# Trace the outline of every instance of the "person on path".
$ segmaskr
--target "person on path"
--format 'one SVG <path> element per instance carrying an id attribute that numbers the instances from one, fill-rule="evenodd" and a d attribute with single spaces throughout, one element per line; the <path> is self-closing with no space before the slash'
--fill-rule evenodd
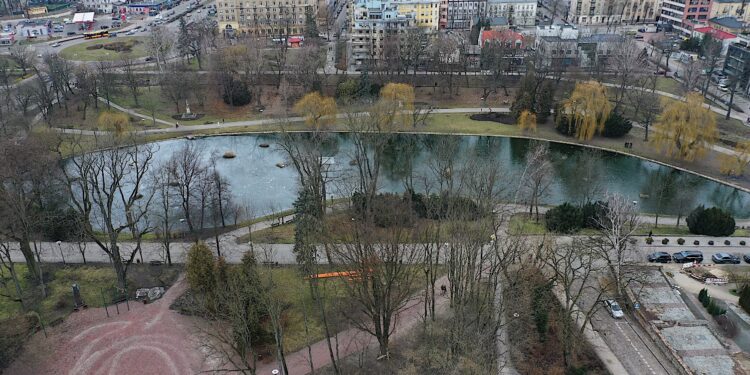
<path id="1" fill-rule="evenodd" d="M 648 234 L 648 237 L 652 237 L 652 233 L 653 234 L 651 230 L 650 230 Z"/>

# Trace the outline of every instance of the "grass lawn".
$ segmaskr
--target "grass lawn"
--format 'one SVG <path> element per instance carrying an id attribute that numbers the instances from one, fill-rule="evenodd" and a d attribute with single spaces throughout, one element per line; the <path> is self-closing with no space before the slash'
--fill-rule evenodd
<path id="1" fill-rule="evenodd" d="M 135 104 L 135 100 L 129 91 L 122 90 L 114 95 L 111 99 L 114 103 L 137 111 L 142 114 L 151 117 L 152 113 L 158 119 L 173 122 L 179 122 L 181 126 L 186 125 L 195 125 L 212 124 L 222 120 L 229 122 L 265 118 L 262 114 L 254 113 L 252 104 L 241 107 L 232 107 L 224 103 L 215 94 L 213 90 L 203 93 L 203 104 L 197 103 L 193 100 L 189 101 L 193 113 L 200 113 L 204 116 L 195 120 L 176 120 L 171 116 L 178 113 L 174 103 L 163 95 L 159 86 L 148 86 L 139 90 L 138 105 Z M 180 111 L 184 113 L 184 101 L 180 105 Z"/>
<path id="2" fill-rule="evenodd" d="M 60 53 L 61 57 L 71 60 L 86 61 L 116 61 L 127 55 L 133 58 L 138 58 L 145 57 L 148 53 L 146 46 L 146 37 L 126 37 L 110 38 L 94 40 L 74 45 L 63 49 Z M 134 43 L 131 52 L 127 53 L 123 52 L 119 52 L 102 48 L 96 49 L 87 49 L 87 47 L 98 45 L 105 45 L 119 42 L 122 43 Z"/>
<path id="3" fill-rule="evenodd" d="M 660 77 L 657 78 L 656 86 L 656 90 L 673 94 L 678 95 L 683 95 L 683 90 L 681 86 L 680 82 L 679 82 L 672 78 Z"/>
<path id="4" fill-rule="evenodd" d="M 76 282 L 80 287 L 83 299 L 91 307 L 101 307 L 103 303 L 101 290 L 111 290 L 116 284 L 115 272 L 109 264 L 75 265 L 43 264 L 42 269 L 46 279 L 47 298 L 42 298 L 40 290 L 33 284 L 26 265 L 22 263 L 15 265 L 27 305 L 27 310 L 38 312 L 46 322 L 53 322 L 65 317 L 72 312 L 73 303 L 71 285 Z M 158 267 L 133 264 L 129 269 L 128 274 L 131 296 L 138 287 L 160 285 L 162 281 L 168 281 L 168 285 L 174 281 L 180 269 L 176 267 Z M 16 297 L 17 295 L 8 270 L 3 268 L 3 277 L 7 278 L 7 284 L 0 294 L 0 320 L 7 319 L 23 312 L 21 304 L 6 296 Z"/>

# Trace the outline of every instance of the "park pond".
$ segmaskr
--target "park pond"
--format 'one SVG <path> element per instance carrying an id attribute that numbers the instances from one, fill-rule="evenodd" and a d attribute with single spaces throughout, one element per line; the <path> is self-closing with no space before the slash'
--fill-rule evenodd
<path id="1" fill-rule="evenodd" d="M 702 177 L 638 158 L 610 152 L 602 152 L 595 158 L 585 157 L 585 148 L 573 145 L 550 143 L 550 159 L 554 173 L 551 184 L 542 200 L 544 204 L 556 205 L 566 201 L 581 202 L 591 198 L 601 198 L 606 193 L 620 193 L 634 202 L 642 213 L 676 214 L 679 209 L 685 212 L 699 204 L 727 209 L 737 218 L 750 218 L 750 193 Z M 255 216 L 291 208 L 297 194 L 297 173 L 288 160 L 284 152 L 277 145 L 279 135 L 271 134 L 219 136 L 201 138 L 192 140 L 182 139 L 159 142 L 155 157 L 157 163 L 164 162 L 186 142 L 194 142 L 202 151 L 205 158 L 217 157 L 217 170 L 229 180 L 236 202 L 247 206 Z M 380 192 L 404 192 L 408 175 L 414 189 L 423 191 L 430 185 L 429 192 L 435 192 L 435 158 L 450 158 L 455 168 L 460 168 L 470 160 L 494 164 L 501 168 L 510 185 L 508 190 L 515 190 L 523 174 L 526 154 L 532 140 L 504 137 L 399 134 L 392 137 L 387 144 L 379 184 Z M 328 193 L 333 196 L 347 196 L 351 193 L 340 180 L 355 169 L 351 162 L 354 148 L 351 136 L 345 133 L 332 133 L 323 148 L 330 164 Z M 237 155 L 229 160 L 220 158 L 228 151 Z M 523 203 L 522 197 L 508 196 L 508 200 Z M 672 182 L 667 189 L 656 189 L 665 185 L 665 178 Z M 589 196 L 593 189 L 597 196 Z"/>

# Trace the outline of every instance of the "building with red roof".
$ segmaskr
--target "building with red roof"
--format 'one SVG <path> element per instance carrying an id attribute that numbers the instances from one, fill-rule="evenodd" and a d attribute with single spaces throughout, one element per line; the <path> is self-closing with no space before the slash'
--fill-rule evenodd
<path id="1" fill-rule="evenodd" d="M 692 37 L 698 37 L 702 39 L 705 35 L 709 35 L 722 43 L 722 55 L 726 52 L 729 45 L 734 42 L 738 40 L 737 35 L 724 31 L 708 26 L 703 27 L 699 27 L 694 29 L 692 33 Z"/>
<path id="2" fill-rule="evenodd" d="M 520 49 L 525 48 L 524 37 L 522 34 L 507 29 L 505 30 L 483 30 L 480 34 L 478 42 L 479 46 L 485 46 L 486 43 L 493 42 L 497 42 L 504 43 L 508 47 L 512 47 Z"/>

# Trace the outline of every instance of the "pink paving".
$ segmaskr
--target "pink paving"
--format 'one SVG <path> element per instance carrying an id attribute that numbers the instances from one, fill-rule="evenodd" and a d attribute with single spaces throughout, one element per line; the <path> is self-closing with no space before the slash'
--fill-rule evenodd
<path id="1" fill-rule="evenodd" d="M 352 328 L 338 333 L 330 342 L 336 355 L 336 340 L 338 340 L 338 352 L 340 359 L 360 351 L 367 346 L 377 345 L 377 341 L 370 335 L 354 328 Z M 423 295 L 419 293 L 412 297 L 398 314 L 394 323 L 395 329 L 393 338 L 397 338 L 412 328 L 422 320 L 423 308 Z M 289 375 L 304 375 L 310 373 L 310 362 L 307 347 L 294 353 L 287 354 L 286 358 Z M 313 344 L 311 348 L 313 363 L 315 370 L 330 365 L 330 357 L 326 340 L 322 340 Z M 447 296 L 436 295 L 436 314 L 440 314 L 448 308 L 449 300 Z M 275 362 L 269 364 L 259 365 L 257 374 L 271 374 L 271 370 L 279 368 Z M 449 284 L 446 276 L 436 280 L 436 286 Z"/>
<path id="2" fill-rule="evenodd" d="M 35 335 L 25 348 L 23 355 L 14 362 L 8 370 L 9 374 L 29 375 L 44 374 L 66 374 L 70 375 L 89 374 L 111 375 L 120 374 L 150 374 L 177 375 L 199 373 L 203 364 L 203 356 L 191 334 L 192 323 L 189 318 L 169 309 L 170 304 L 185 290 L 185 282 L 181 280 L 168 290 L 163 298 L 148 305 L 131 301 L 129 313 L 124 303 L 120 305 L 120 316 L 116 313 L 114 307 L 110 308 L 110 318 L 106 317 L 104 309 L 100 308 L 74 313 L 59 326 L 48 330 L 50 337 L 45 339 L 41 332 Z"/>

